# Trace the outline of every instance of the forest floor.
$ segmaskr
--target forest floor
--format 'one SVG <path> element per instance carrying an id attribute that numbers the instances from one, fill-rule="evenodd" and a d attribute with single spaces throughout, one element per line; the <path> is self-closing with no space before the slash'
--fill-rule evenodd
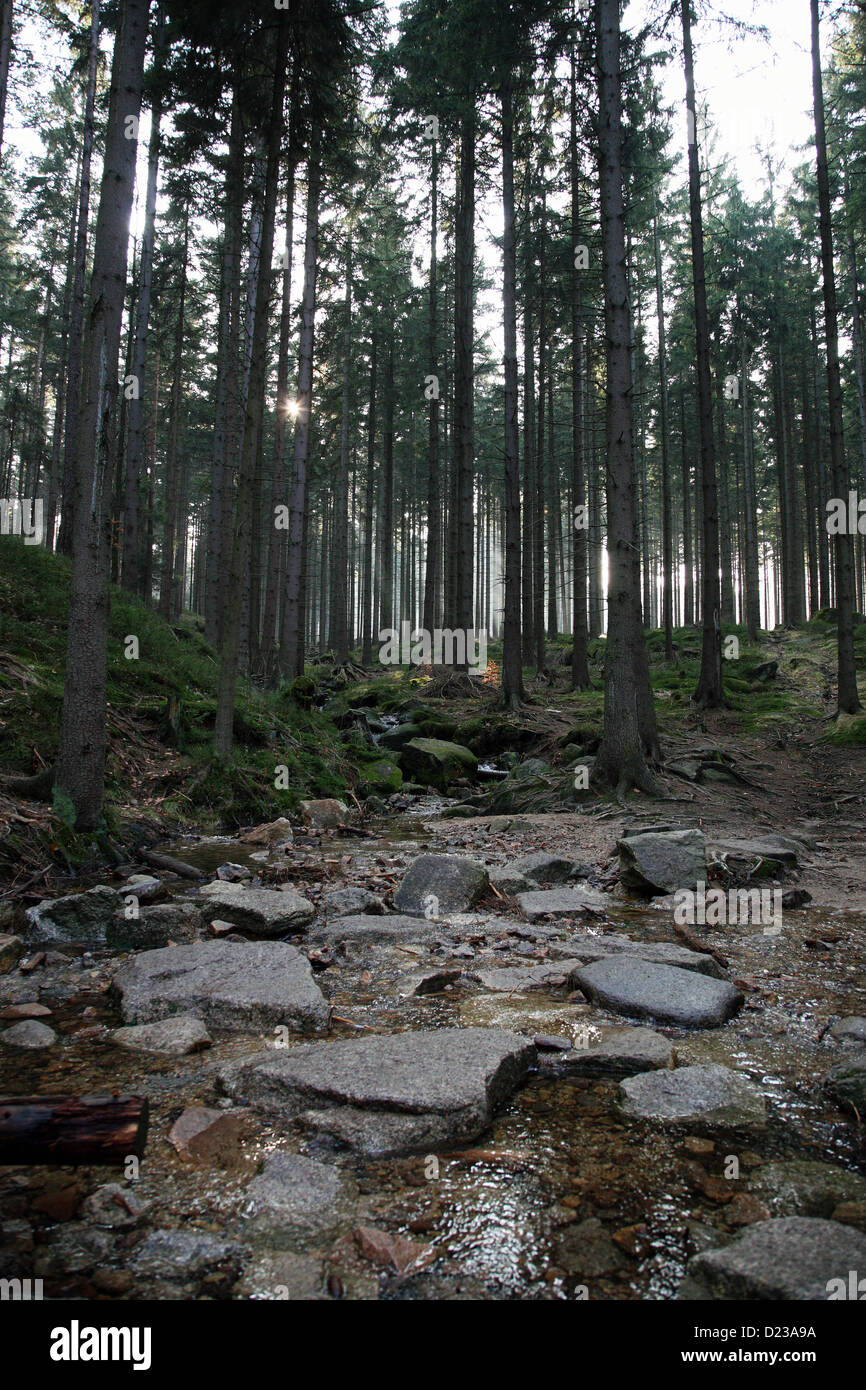
<path id="1" fill-rule="evenodd" d="M 203 804 L 184 792 L 207 767 L 203 750 L 170 746 L 147 673 L 113 716 L 110 825 L 102 842 L 81 843 L 53 809 L 5 793 L 0 809 L 7 852 L 0 932 L 21 934 L 25 952 L 0 979 L 0 1028 L 40 1025 L 53 1035 L 35 1047 L 0 1038 L 6 1095 L 131 1092 L 148 1097 L 151 1132 L 138 1174 L 97 1165 L 0 1166 L 1 1275 L 44 1278 L 47 1295 L 104 1298 L 664 1299 L 674 1297 L 690 1260 L 775 1216 L 833 1217 L 833 1228 L 866 1234 L 866 1144 L 860 1115 L 826 1091 L 827 1070 L 853 1054 L 830 1031 L 842 1020 L 866 1018 L 865 720 L 833 720 L 833 623 L 829 614 L 798 631 L 773 633 L 726 668 L 730 708 L 707 715 L 689 704 L 699 635 L 679 632 L 679 666 L 658 662 L 659 633 L 649 637 L 664 757 L 661 800 L 635 795 L 624 809 L 608 798 L 572 791 L 575 758 L 591 756 L 601 730 L 601 642 L 592 646 L 593 691 L 577 695 L 565 689 L 566 642 L 551 644 L 551 679 L 526 680 L 530 703 L 515 717 L 497 709 L 495 687 L 463 700 L 429 699 L 416 672 L 396 672 L 342 684 L 327 664 L 309 667 L 308 682 L 290 698 L 247 693 L 242 714 L 264 741 L 244 753 L 239 771 L 251 816 L 231 807 L 230 787 Z M 280 933 L 308 961 L 332 1019 L 315 1047 L 386 1045 L 390 1035 L 418 1033 L 427 1052 L 459 1028 L 469 1049 L 456 1070 L 422 1063 L 420 1086 L 466 1088 L 476 1034 L 539 1044 L 535 1061 L 519 1085 L 513 1080 L 473 1136 L 389 1146 L 336 1135 L 333 1109 L 305 1117 L 262 1107 L 245 1067 L 274 1052 L 273 1030 L 255 1010 L 242 1028 L 222 1027 L 212 1005 L 192 1006 L 211 1034 L 177 1056 L 124 1044 L 117 1027 L 133 1019 L 114 977 L 167 941 L 174 951 L 258 950 L 255 932 L 211 924 L 207 895 L 231 865 L 242 885 L 226 894 L 291 889 L 308 905 L 309 926 Z M 717 955 L 744 1000 L 737 1015 L 719 1027 L 649 1021 L 679 1069 L 721 1066 L 751 1081 L 767 1111 L 761 1124 L 650 1123 L 623 1113 L 620 1078 L 583 1069 L 584 1038 L 618 1034 L 648 1020 L 610 1011 L 576 985 L 573 957 L 615 937 L 628 951 L 683 948 L 669 898 L 644 898 L 621 886 L 618 840 L 648 826 L 702 830 L 709 844 L 784 836 L 797 843 L 797 865 L 774 864 L 760 887 L 806 890 L 776 936 L 745 926 L 694 927 L 689 945 Z M 31 772 L 50 759 L 61 656 L 28 640 L 19 599 L 6 604 L 0 670 L 5 772 Z M 158 878 L 151 925 L 168 933 L 137 944 L 35 931 L 30 909 L 41 899 L 98 887 L 129 893 L 134 872 Z M 399 720 L 470 745 L 490 780 L 368 790 Z M 471 906 L 426 918 L 400 915 L 399 885 L 420 854 L 477 862 L 494 880 Z M 600 906 L 540 916 L 495 879 L 523 856 L 540 852 L 581 865 L 581 884 Z M 185 622 L 170 640 L 198 665 L 171 686 L 181 704 L 211 700 L 207 650 Z M 268 778 L 289 729 L 306 780 L 268 799 Z M 303 796 L 343 796 L 346 809 L 325 829 L 298 814 Z M 155 844 L 202 876 L 195 882 L 145 859 Z M 278 827 L 251 842 L 242 828 L 261 819 Z M 306 1057 L 293 1030 L 284 1056 Z M 369 1096 L 352 1123 L 370 1124 Z M 122 610 L 113 631 L 135 631 Z M 116 652 L 113 679 L 130 679 Z"/>

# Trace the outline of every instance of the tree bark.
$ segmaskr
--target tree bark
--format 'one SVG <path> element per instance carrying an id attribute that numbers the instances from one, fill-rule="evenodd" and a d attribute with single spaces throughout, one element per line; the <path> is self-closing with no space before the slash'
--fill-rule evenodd
<path id="1" fill-rule="evenodd" d="M 598 0 L 595 15 L 599 124 L 598 141 L 607 367 L 607 424 L 608 616 L 603 737 L 593 772 L 596 780 L 614 785 L 620 798 L 633 786 L 655 794 L 656 786 L 644 756 L 645 737 L 641 728 L 647 692 L 640 691 L 641 676 L 638 648 L 645 650 L 640 611 L 639 571 L 635 546 L 635 498 L 631 370 L 629 358 L 630 320 L 628 300 L 624 221 L 621 107 L 621 49 L 619 0 Z"/>
<path id="2" fill-rule="evenodd" d="M 141 585 L 140 562 L 139 494 L 141 467 L 144 450 L 143 391 L 146 366 L 152 282 L 158 170 L 159 165 L 162 98 L 158 88 L 152 103 L 144 219 L 140 253 L 138 299 L 136 310 L 132 364 L 134 392 L 128 403 L 124 501 L 124 525 L 121 580 L 124 590 L 137 595 Z M 165 19 L 162 7 L 157 7 L 154 41 L 157 60 L 161 57 L 164 45 Z"/>
<path id="3" fill-rule="evenodd" d="M 128 242 L 135 173 L 136 140 L 125 138 L 128 119 L 139 117 L 148 19 L 148 0 L 123 0 L 113 59 L 101 192 L 94 242 L 94 260 L 82 357 L 85 366 L 74 472 L 75 485 L 73 542 L 66 671 L 56 785 L 72 802 L 78 830 L 95 830 L 102 818 L 106 741 L 105 701 L 106 681 L 106 646 L 109 609 L 107 555 L 109 465 L 125 287 Z"/>
<path id="4" fill-rule="evenodd" d="M 515 215 L 513 137 L 513 97 L 510 73 L 504 80 L 500 93 L 502 134 L 503 261 L 504 401 L 505 431 L 504 443 L 505 531 L 504 620 L 502 682 L 502 699 L 507 708 L 516 709 L 523 697 L 521 636 L 520 481 L 519 457 Z"/>
<path id="5" fill-rule="evenodd" d="M 691 26 L 691 0 L 681 0 L 687 112 L 689 123 L 688 157 L 689 161 L 689 191 L 698 388 L 699 422 L 701 449 L 702 521 L 702 648 L 701 671 L 693 700 L 703 708 L 718 708 L 723 704 L 719 561 L 719 532 L 709 345 L 709 331 L 706 294 L 703 227 Z"/>
<path id="6" fill-rule="evenodd" d="M 308 468 L 318 253 L 319 225 L 319 202 L 321 183 L 320 150 L 321 137 L 318 128 L 313 129 L 308 157 L 304 283 L 302 299 L 302 320 L 299 349 L 299 368 L 296 424 L 295 428 L 293 473 L 282 643 L 281 667 L 285 675 L 294 677 L 303 674 L 304 656 L 303 593 L 304 530 L 308 494 Z"/>
<path id="7" fill-rule="evenodd" d="M 288 12 L 280 10 L 274 53 L 274 75 L 267 135 L 267 151 L 260 256 L 260 273 L 252 328 L 242 454 L 240 463 L 231 562 L 229 598 L 221 644 L 214 742 L 216 756 L 227 760 L 232 754 L 234 706 L 240 648 L 244 585 L 249 572 L 252 510 L 256 500 L 255 485 L 261 446 L 261 433 L 267 370 L 268 327 L 271 296 L 271 277 L 289 36 Z"/>
<path id="8" fill-rule="evenodd" d="M 811 0 L 812 71 L 819 214 L 826 343 L 832 487 L 837 498 L 847 498 L 848 478 L 844 444 L 843 405 L 839 358 L 837 300 L 821 62 L 819 0 Z M 855 714 L 862 706 L 859 700 L 854 645 L 854 560 L 853 537 L 841 532 L 834 537 L 836 573 L 838 704 L 839 713 Z"/>

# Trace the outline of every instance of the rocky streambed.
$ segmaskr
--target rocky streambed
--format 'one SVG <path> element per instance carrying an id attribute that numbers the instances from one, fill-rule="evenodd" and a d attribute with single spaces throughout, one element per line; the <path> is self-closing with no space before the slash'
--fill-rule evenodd
<path id="1" fill-rule="evenodd" d="M 585 816 L 441 818 L 448 804 L 419 796 L 402 815 L 360 822 L 336 803 L 310 803 L 300 827 L 281 821 L 236 838 L 192 841 L 169 848 L 187 872 L 140 864 L 14 915 L 0 944 L 0 1058 L 4 1095 L 132 1093 L 148 1097 L 151 1129 L 143 1158 L 120 1167 L 10 1166 L 0 1169 L 0 1276 L 43 1279 L 46 1296 L 95 1298 L 502 1299 L 831 1298 L 834 1280 L 866 1268 L 866 1161 L 862 1123 L 866 1082 L 866 914 L 804 899 L 823 851 L 806 831 L 741 840 L 687 822 L 647 824 Z M 781 919 L 678 927 L 673 893 L 708 881 L 737 889 L 756 885 L 785 894 Z"/>

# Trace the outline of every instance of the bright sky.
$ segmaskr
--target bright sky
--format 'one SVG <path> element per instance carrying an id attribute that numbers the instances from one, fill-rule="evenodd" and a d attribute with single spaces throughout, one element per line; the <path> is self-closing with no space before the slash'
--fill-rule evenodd
<path id="1" fill-rule="evenodd" d="M 789 171 L 812 152 L 798 153 L 797 148 L 812 140 L 810 8 L 807 0 L 708 0 L 713 13 L 768 29 L 769 38 L 736 35 L 729 26 L 707 19 L 693 27 L 698 103 L 706 101 L 717 132 L 719 150 L 731 157 L 746 196 L 756 196 L 762 184 L 764 169 L 755 144 L 773 147 Z M 664 96 L 679 115 L 680 144 L 685 149 L 684 80 L 679 54 L 660 76 Z M 625 17 L 628 28 L 637 28 L 649 10 L 658 8 L 648 0 L 631 0 Z M 827 21 L 822 36 L 825 57 L 829 51 L 831 32 Z"/>

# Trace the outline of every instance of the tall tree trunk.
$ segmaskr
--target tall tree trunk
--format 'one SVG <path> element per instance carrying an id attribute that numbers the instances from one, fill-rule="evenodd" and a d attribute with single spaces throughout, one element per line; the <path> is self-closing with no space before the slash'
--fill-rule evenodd
<path id="1" fill-rule="evenodd" d="M 702 493 L 702 649 L 701 670 L 694 698 L 703 708 L 718 708 L 723 704 L 719 561 L 719 532 L 707 307 L 704 256 L 704 245 L 691 26 L 691 0 L 681 0 L 688 131 L 689 191 L 696 345 Z"/>
<path id="2" fill-rule="evenodd" d="M 348 527 L 349 449 L 351 400 L 352 312 L 352 234 L 350 225 L 348 233 L 345 268 L 346 282 L 344 305 L 342 408 L 340 451 L 337 482 L 333 498 L 333 526 L 331 543 L 329 644 L 341 664 L 347 661 L 349 649 L 348 618 Z"/>
<path id="3" fill-rule="evenodd" d="M 811 0 L 812 64 L 819 216 L 826 338 L 832 484 L 836 498 L 847 499 L 848 481 L 843 428 L 843 402 L 839 360 L 837 304 L 831 207 L 827 158 L 824 101 L 821 64 L 819 0 Z M 833 540 L 836 566 L 836 604 L 838 615 L 838 712 L 852 714 L 861 708 L 858 692 L 854 644 L 854 554 L 852 537 L 840 531 Z"/>
<path id="4" fill-rule="evenodd" d="M 178 504 L 179 442 L 180 417 L 182 408 L 182 387 L 189 228 L 189 202 L 187 193 L 183 217 L 183 252 L 181 261 L 179 295 L 176 324 L 171 396 L 169 440 L 166 460 L 165 513 L 158 613 L 168 622 L 175 616 L 173 609 L 178 528 L 185 525 L 185 518 L 180 517 Z"/>
<path id="5" fill-rule="evenodd" d="M 571 303 L 572 468 L 572 642 L 571 685 L 574 690 L 588 689 L 590 685 L 588 662 L 587 573 L 586 465 L 587 454 L 585 333 L 583 318 L 581 271 L 577 264 L 577 247 L 581 245 L 580 188 L 580 157 L 577 134 L 577 83 L 575 42 L 572 38 L 570 54 L 570 131 L 569 142 L 572 250 Z"/>
<path id="6" fill-rule="evenodd" d="M 370 375 L 367 426 L 367 460 L 364 517 L 363 567 L 361 608 L 362 654 L 362 663 L 366 668 L 372 664 L 373 602 L 373 528 L 376 419 L 377 359 L 377 342 L 376 329 L 373 325 L 370 358 Z"/>
<path id="7" fill-rule="evenodd" d="M 432 142 L 430 260 L 428 308 L 428 373 L 435 378 L 429 402 L 428 429 L 427 545 L 424 584 L 422 626 L 430 635 L 436 626 L 436 602 L 438 575 L 441 562 L 440 502 L 439 427 L 439 400 L 440 390 L 438 360 L 438 275 L 437 252 L 438 208 L 438 146 L 435 137 Z"/>
<path id="8" fill-rule="evenodd" d="M 299 356 L 297 415 L 295 430 L 289 539 L 287 563 L 281 664 L 284 674 L 293 677 L 302 674 L 304 665 L 303 580 L 304 522 L 307 510 L 310 427 L 319 228 L 319 202 L 321 183 L 320 151 L 321 135 L 318 128 L 313 129 L 308 156 L 304 278 Z"/>
<path id="9" fill-rule="evenodd" d="M 92 0 L 87 80 L 82 138 L 81 172 L 77 215 L 72 306 L 69 334 L 69 353 L 67 380 L 64 461 L 61 522 L 57 542 L 57 551 L 69 555 L 73 548 L 75 477 L 82 383 L 82 351 L 86 282 L 88 226 L 90 198 L 92 152 L 94 139 L 94 113 L 100 26 L 100 0 Z"/>
<path id="10" fill-rule="evenodd" d="M 162 98 L 158 88 L 152 103 L 144 218 L 140 253 L 138 299 L 136 310 L 132 360 L 133 394 L 128 402 L 125 468 L 123 549 L 122 554 L 122 583 L 124 590 L 137 595 L 140 591 L 139 487 L 144 445 L 143 416 L 143 391 L 146 366 L 152 281 Z M 155 20 L 154 43 L 157 58 L 161 57 L 164 44 L 165 18 L 162 8 L 158 5 Z"/>
<path id="11" fill-rule="evenodd" d="M 268 330 L 271 295 L 273 251 L 290 24 L 287 12 L 280 10 L 274 56 L 274 75 L 267 133 L 267 154 L 260 254 L 261 264 L 251 339 L 250 363 L 231 561 L 229 598 L 221 644 L 214 742 L 216 756 L 227 760 L 232 754 L 234 706 L 240 648 L 244 581 L 249 571 L 252 513 L 256 500 L 255 485 L 261 451 L 261 438 L 267 371 Z"/>
<path id="12" fill-rule="evenodd" d="M 106 741 L 106 647 L 109 607 L 107 553 L 109 464 L 127 265 L 127 252 L 135 173 L 136 141 L 126 138 L 126 121 L 139 116 L 148 20 L 148 0 L 122 0 L 114 51 L 100 201 L 94 240 L 94 258 L 82 359 L 85 366 L 74 472 L 75 498 L 66 672 L 55 785 L 71 801 L 78 830 L 96 830 L 102 818 Z"/>
<path id="13" fill-rule="evenodd" d="M 221 260 L 221 276 L 211 493 L 209 502 L 205 636 L 212 645 L 218 646 L 221 638 L 227 590 L 234 494 L 233 475 L 237 417 L 240 245 L 243 204 L 243 177 L 244 133 L 240 99 L 240 71 L 237 63 L 232 70 L 231 118 L 224 192 L 225 216 Z"/>
<path id="14" fill-rule="evenodd" d="M 456 627 L 468 632 L 473 626 L 474 422 L 474 274 L 475 168 L 476 114 L 474 102 L 461 119 L 459 194 L 455 230 L 455 459 L 456 465 L 455 492 L 457 536 L 454 622 Z"/>
<path id="15" fill-rule="evenodd" d="M 505 521 L 504 632 L 503 644 L 502 699 L 507 708 L 516 709 L 523 697 L 521 640 L 520 499 L 516 285 L 516 267 L 512 81 L 509 73 L 500 90 L 502 136 L 503 263 L 504 397 L 505 438 L 504 443 Z"/>
<path id="16" fill-rule="evenodd" d="M 653 227 L 658 345 L 660 403 L 662 566 L 662 618 L 665 636 L 665 660 L 670 663 L 674 662 L 673 633 L 673 567 L 669 400 L 667 371 L 666 328 L 664 312 L 662 272 L 658 219 L 658 204 L 654 197 Z"/>
<path id="17" fill-rule="evenodd" d="M 757 505 L 753 455 L 751 445 L 750 416 L 750 394 L 749 367 L 744 338 L 741 342 L 742 408 L 743 430 L 743 464 L 744 472 L 743 499 L 745 518 L 745 613 L 747 630 L 750 641 L 757 641 L 760 629 L 760 579 L 757 524 Z"/>
<path id="18" fill-rule="evenodd" d="M 2 10 L 0 10 L 0 154 L 2 154 L 8 84 L 11 55 L 13 19 L 13 0 L 2 0 Z"/>
<path id="19" fill-rule="evenodd" d="M 638 648 L 645 649 L 640 610 L 639 577 L 635 547 L 635 499 L 631 372 L 629 357 L 630 319 L 628 300 L 624 221 L 621 108 L 620 0 L 597 0 L 595 15 L 599 114 L 598 145 L 607 355 L 607 433 L 608 615 L 603 736 L 593 774 L 598 780 L 612 783 L 621 799 L 633 785 L 653 794 L 657 787 L 645 760 L 642 706 L 650 696 L 647 670 L 645 693 L 638 688 L 643 678 Z"/>
<path id="20" fill-rule="evenodd" d="M 278 358 L 275 428 L 272 463 L 271 522 L 273 526 L 277 508 L 287 495 L 286 457 L 290 411 L 289 390 L 290 352 L 292 324 L 291 306 L 295 179 L 296 158 L 290 130 L 289 147 L 289 161 L 286 198 L 286 239 L 284 252 Z M 266 656 L 266 673 L 270 681 L 274 681 L 279 665 L 279 609 L 280 586 L 285 573 L 287 532 L 284 527 L 273 532 L 269 550 L 268 573 L 263 622 L 263 645 Z M 293 121 L 297 102 L 297 82 L 293 81 L 290 103 L 291 120 Z"/>

